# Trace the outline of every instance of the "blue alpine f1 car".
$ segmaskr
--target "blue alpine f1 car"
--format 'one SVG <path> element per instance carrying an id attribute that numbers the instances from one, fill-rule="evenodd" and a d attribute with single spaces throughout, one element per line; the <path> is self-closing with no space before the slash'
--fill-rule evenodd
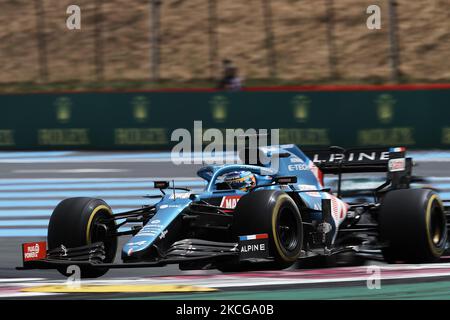
<path id="1" fill-rule="evenodd" d="M 249 164 L 248 151 L 241 154 L 242 163 L 219 166 L 204 166 L 197 174 L 208 182 L 202 193 L 193 193 L 188 189 L 175 187 L 167 181 L 156 181 L 153 186 L 161 191 L 156 204 L 121 213 L 113 213 L 107 203 L 100 199 L 82 197 L 65 199 L 55 208 L 49 223 L 47 242 L 23 243 L 23 269 L 45 268 L 56 269 L 66 276 L 68 265 L 76 265 L 80 268 L 82 277 L 99 277 L 112 268 L 155 267 L 178 263 L 181 270 L 216 268 L 223 271 L 287 268 L 298 261 L 315 257 L 328 257 L 344 252 L 350 252 L 361 257 L 377 251 L 387 262 L 431 262 L 440 258 L 447 246 L 446 211 L 437 193 L 432 190 L 410 188 L 412 158 L 405 158 L 405 148 L 343 150 L 337 146 L 324 150 L 303 151 L 295 145 L 279 145 L 258 148 L 259 156 L 271 160 L 265 163 Z M 372 200 L 359 203 L 342 201 L 341 181 L 343 174 L 386 172 L 386 180 L 372 191 Z M 336 175 L 338 180 L 336 190 L 330 190 L 324 183 L 323 174 Z M 125 235 L 132 236 L 121 248 L 121 262 L 116 262 L 118 238 Z M 125 224 L 133 224 L 131 230 L 118 231 Z M 274 170 L 270 163 L 278 160 L 278 169 Z"/>

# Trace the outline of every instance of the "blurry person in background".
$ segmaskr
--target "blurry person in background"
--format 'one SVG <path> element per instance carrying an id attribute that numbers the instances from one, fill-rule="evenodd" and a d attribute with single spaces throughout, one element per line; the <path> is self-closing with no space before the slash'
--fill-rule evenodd
<path id="1" fill-rule="evenodd" d="M 224 59 L 222 62 L 223 68 L 223 74 L 225 75 L 229 69 L 234 67 L 232 60 L 228 59 Z"/>
<path id="2" fill-rule="evenodd" d="M 233 64 L 231 60 L 227 59 L 226 59 L 224 60 L 223 61 L 223 76 L 219 83 L 217 87 L 220 90 L 238 91 L 242 89 L 242 82 L 241 78 L 238 77 L 238 70 Z"/>
<path id="3" fill-rule="evenodd" d="M 242 81 L 240 77 L 238 75 L 238 70 L 236 67 L 232 67 L 230 73 L 231 73 L 231 77 L 230 77 L 226 86 L 226 90 L 227 89 L 231 91 L 238 91 L 242 89 Z"/>

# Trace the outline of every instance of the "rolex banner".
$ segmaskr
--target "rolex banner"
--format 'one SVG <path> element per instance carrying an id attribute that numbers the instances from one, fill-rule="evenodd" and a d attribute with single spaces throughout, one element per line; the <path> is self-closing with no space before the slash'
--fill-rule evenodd
<path id="1" fill-rule="evenodd" d="M 179 141 L 171 141 L 172 132 L 179 128 L 193 131 L 195 121 L 202 121 L 202 131 L 213 127 L 222 130 L 229 128 L 279 129 L 280 142 L 315 147 L 331 145 L 339 145 L 344 147 L 394 145 L 416 148 L 450 148 L 450 90 L 417 90 L 413 91 L 380 91 L 258 92 L 248 91 L 232 93 L 222 92 L 155 92 L 133 93 L 88 93 L 0 95 L 0 103 L 2 111 L 0 121 L 0 148 L 4 150 L 13 149 L 145 149 L 162 150 L 170 148 Z"/>

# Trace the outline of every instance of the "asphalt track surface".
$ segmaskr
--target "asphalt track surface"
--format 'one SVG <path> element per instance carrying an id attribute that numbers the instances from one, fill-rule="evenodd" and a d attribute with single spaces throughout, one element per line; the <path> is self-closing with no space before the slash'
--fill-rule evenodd
<path id="1" fill-rule="evenodd" d="M 201 165 L 173 165 L 166 154 L 130 153 L 70 152 L 24 152 L 4 153 L 0 155 L 0 299 L 92 299 L 296 299 L 450 299 L 450 264 L 444 263 L 428 265 L 386 265 L 378 261 L 367 261 L 365 266 L 353 267 L 349 266 L 320 269 L 292 268 L 284 271 L 225 274 L 215 270 L 203 271 L 180 271 L 176 265 L 159 268 L 133 269 L 113 269 L 97 281 L 89 281 L 82 284 L 87 288 L 97 292 L 98 286 L 115 288 L 116 292 L 93 293 L 89 292 L 47 293 L 48 285 L 60 286 L 65 284 L 66 279 L 53 270 L 36 270 L 18 271 L 14 269 L 21 264 L 20 243 L 28 241 L 45 240 L 46 224 L 54 202 L 84 192 L 86 196 L 104 194 L 108 203 L 112 201 L 114 210 L 131 208 L 144 202 L 142 195 L 153 192 L 151 182 L 154 177 L 176 179 L 180 185 L 187 185 L 199 189 L 204 185 L 194 174 Z M 418 164 L 414 170 L 416 175 L 428 177 L 450 182 L 450 154 L 438 152 L 431 155 L 417 154 Z M 381 266 L 382 289 L 369 290 L 366 284 L 371 272 L 366 268 L 373 265 Z M 131 292 L 140 290 L 148 292 Z"/>

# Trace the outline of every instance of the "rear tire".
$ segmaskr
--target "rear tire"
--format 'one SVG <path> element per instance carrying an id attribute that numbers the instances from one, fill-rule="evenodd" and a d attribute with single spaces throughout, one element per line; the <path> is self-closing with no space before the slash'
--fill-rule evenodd
<path id="1" fill-rule="evenodd" d="M 284 192 L 276 190 L 258 190 L 247 194 L 240 199 L 233 214 L 234 217 L 232 229 L 234 238 L 244 235 L 262 234 L 265 233 L 269 235 L 269 255 L 274 258 L 274 262 L 253 264 L 238 264 L 222 265 L 218 269 L 222 271 L 235 271 L 269 269 L 283 269 L 292 265 L 299 257 L 301 253 L 303 238 L 303 232 L 302 219 L 300 213 L 296 204 L 290 196 Z"/>
<path id="2" fill-rule="evenodd" d="M 447 240 L 446 218 L 442 203 L 438 196 L 434 191 L 426 189 L 403 189 L 388 192 L 382 201 L 379 216 L 380 241 L 387 243 L 387 247 L 382 250 L 383 255 L 386 261 L 390 263 L 400 262 L 413 263 L 424 263 L 437 261 L 444 252 Z"/>
<path id="3" fill-rule="evenodd" d="M 50 250 L 59 247 L 63 245 L 68 248 L 88 245 L 100 241 L 104 243 L 106 256 L 104 263 L 110 263 L 114 261 L 117 248 L 117 238 L 106 237 L 103 232 L 99 232 L 96 227 L 99 219 L 108 217 L 112 215 L 112 210 L 103 200 L 83 197 L 65 199 L 60 202 L 54 210 L 49 222 L 48 233 L 48 245 Z M 105 274 L 110 269 L 106 268 L 96 268 L 84 266 L 80 268 L 82 278 L 96 278 Z M 70 276 L 67 272 L 67 266 L 58 267 L 58 271 L 65 276 Z M 112 229 L 115 225 L 114 221 L 107 226 Z"/>

